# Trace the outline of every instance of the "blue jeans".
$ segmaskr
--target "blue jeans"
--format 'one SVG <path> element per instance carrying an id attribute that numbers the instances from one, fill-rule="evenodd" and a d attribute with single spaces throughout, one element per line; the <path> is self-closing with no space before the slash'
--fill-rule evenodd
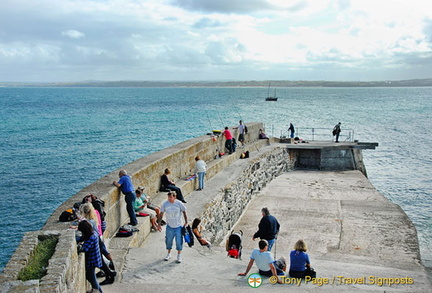
<path id="1" fill-rule="evenodd" d="M 96 276 L 95 271 L 95 267 L 89 267 L 91 268 L 86 268 L 86 277 L 87 281 L 89 281 L 93 289 L 98 289 L 101 293 L 102 291 L 102 289 L 101 289 L 97 279 Z"/>
<path id="2" fill-rule="evenodd" d="M 263 271 L 259 269 L 259 274 L 263 276 L 269 276 L 269 277 L 273 275 L 273 274 L 271 270 L 265 271 Z M 275 265 L 276 261 L 274 261 L 273 264 L 275 267 L 277 274 L 278 275 L 285 275 L 285 274 L 280 268 Z"/>
<path id="3" fill-rule="evenodd" d="M 165 239 L 166 247 L 167 250 L 171 250 L 172 248 L 174 238 L 175 238 L 176 244 L 176 250 L 181 251 L 183 246 L 183 239 L 181 229 L 182 231 L 182 226 L 180 226 L 176 228 L 171 228 L 170 226 L 166 225 L 166 235 Z"/>
<path id="4" fill-rule="evenodd" d="M 183 198 L 182 192 L 180 188 L 174 185 L 168 185 L 165 187 L 171 190 L 171 191 L 175 191 L 176 193 L 176 199 L 177 199 L 183 202 L 184 200 L 184 196 Z"/>
<path id="5" fill-rule="evenodd" d="M 203 189 L 204 187 L 204 179 L 206 172 L 199 172 L 197 173 L 198 177 L 199 189 Z"/>
<path id="6" fill-rule="evenodd" d="M 129 192 L 125 194 L 126 207 L 128 214 L 130 218 L 130 224 L 133 225 L 137 225 L 138 222 L 137 221 L 135 212 L 134 208 L 134 204 L 136 197 L 135 193 L 133 192 Z"/>
<path id="7" fill-rule="evenodd" d="M 272 251 L 271 250 L 275 242 L 275 239 L 271 239 L 273 240 L 267 240 L 268 244 L 268 251 Z"/>
<path id="8" fill-rule="evenodd" d="M 225 148 L 228 149 L 229 154 L 231 154 L 233 152 L 232 145 L 232 139 L 227 139 L 225 143 Z"/>

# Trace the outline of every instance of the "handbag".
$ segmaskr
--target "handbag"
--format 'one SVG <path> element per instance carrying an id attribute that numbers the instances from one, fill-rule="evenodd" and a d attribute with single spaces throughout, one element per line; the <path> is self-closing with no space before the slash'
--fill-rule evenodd
<path id="1" fill-rule="evenodd" d="M 305 272 L 305 276 L 310 276 L 312 278 L 316 278 L 316 270 L 315 272 L 314 268 L 310 267 L 306 267 Z"/>

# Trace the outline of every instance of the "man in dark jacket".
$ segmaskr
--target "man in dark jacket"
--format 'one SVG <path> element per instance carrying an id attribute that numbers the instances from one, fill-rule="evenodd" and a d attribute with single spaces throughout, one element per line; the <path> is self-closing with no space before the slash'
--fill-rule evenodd
<path id="1" fill-rule="evenodd" d="M 338 143 L 339 141 L 339 136 L 341 132 L 341 122 L 340 122 L 334 126 L 333 131 L 333 136 L 335 136 L 335 142 Z"/>
<path id="2" fill-rule="evenodd" d="M 254 235 L 252 239 L 254 240 L 257 238 L 263 239 L 267 240 L 268 244 L 268 251 L 271 251 L 271 249 L 274 243 L 280 228 L 280 224 L 274 216 L 270 215 L 270 213 L 267 207 L 263 207 L 261 211 L 263 216 L 258 226 L 258 230 Z"/>

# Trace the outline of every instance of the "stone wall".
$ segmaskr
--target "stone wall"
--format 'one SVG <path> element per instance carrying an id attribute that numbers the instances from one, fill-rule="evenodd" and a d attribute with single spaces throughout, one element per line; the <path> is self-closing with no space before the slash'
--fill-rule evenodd
<path id="1" fill-rule="evenodd" d="M 207 208 L 201 216 L 202 221 L 206 228 L 206 234 L 212 244 L 221 242 L 241 216 L 244 210 L 254 196 L 257 195 L 266 184 L 278 176 L 282 173 L 293 169 L 294 165 L 294 158 L 289 156 L 287 148 L 276 148 L 270 152 L 266 153 L 250 162 L 250 163 L 241 173 L 237 174 L 237 177 L 228 179 L 225 188 L 215 195 L 214 199 L 206 206 Z"/>
<path id="2" fill-rule="evenodd" d="M 0 277 L 1 288 L 0 292 L 53 292 L 57 293 L 68 292 L 85 292 L 87 285 L 85 281 L 85 261 L 84 254 L 78 254 L 74 231 L 68 230 L 64 231 L 40 231 L 26 232 L 20 244 L 8 263 Z M 58 238 L 58 242 L 56 246 L 55 251 L 49 262 L 47 269 L 47 274 L 40 280 L 19 281 L 17 278 L 19 273 L 26 265 L 33 254 L 35 248 L 39 241 L 50 236 L 54 236 Z"/>
<path id="3" fill-rule="evenodd" d="M 362 151 L 360 148 L 355 148 L 351 145 L 333 145 L 333 146 L 309 148 L 299 149 L 300 148 L 290 149 L 291 156 L 296 158 L 295 161 L 295 168 L 300 169 L 307 169 L 330 170 L 334 171 L 337 170 L 359 170 L 367 177 L 366 167 L 364 166 Z"/>

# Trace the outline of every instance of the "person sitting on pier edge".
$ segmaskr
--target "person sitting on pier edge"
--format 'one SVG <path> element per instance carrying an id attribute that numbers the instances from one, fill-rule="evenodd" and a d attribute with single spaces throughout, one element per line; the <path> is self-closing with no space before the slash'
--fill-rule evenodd
<path id="1" fill-rule="evenodd" d="M 263 129 L 259 129 L 259 139 L 267 139 L 267 141 L 269 141 L 269 137 L 266 137 L 268 136 L 264 133 Z"/>
<path id="2" fill-rule="evenodd" d="M 316 277 L 316 272 L 311 268 L 308 254 L 306 253 L 307 249 L 306 243 L 302 240 L 298 240 L 294 246 L 294 250 L 290 252 L 290 265 L 289 276 L 293 278 L 304 278 L 307 276 L 314 278 Z"/>
<path id="3" fill-rule="evenodd" d="M 161 191 L 167 191 L 165 190 L 175 191 L 176 193 L 176 198 L 180 201 L 184 203 L 188 203 L 184 200 L 181 189 L 179 187 L 175 186 L 175 182 L 169 179 L 168 175 L 172 174 L 171 173 L 171 171 L 167 168 L 166 168 L 163 175 L 161 177 Z"/>
<path id="4" fill-rule="evenodd" d="M 119 181 L 112 181 L 115 186 L 120 188 L 123 194 L 125 194 L 126 207 L 130 220 L 129 224 L 133 226 L 136 226 L 138 222 L 137 223 L 136 215 L 134 209 L 134 202 L 136 198 L 135 189 L 132 183 L 131 177 L 127 174 L 126 170 L 121 170 L 119 173 Z"/>
<path id="5" fill-rule="evenodd" d="M 250 256 L 250 260 L 246 269 L 245 273 L 238 273 L 238 276 L 246 276 L 252 267 L 252 266 L 255 261 L 259 270 L 259 274 L 263 276 L 275 276 L 278 283 L 284 283 L 279 279 L 278 275 L 284 275 L 284 264 L 286 264 L 286 260 L 282 257 L 277 261 L 275 261 L 272 255 L 268 250 L 268 242 L 265 240 L 260 240 L 258 244 L 260 249 L 254 249 Z M 275 263 L 283 265 L 279 268 Z"/>
<path id="6" fill-rule="evenodd" d="M 229 154 L 232 154 L 233 152 L 232 145 L 232 141 L 233 137 L 231 133 L 228 128 L 229 127 L 225 127 L 225 129 L 222 135 L 225 136 L 226 140 L 225 144 L 225 148 L 228 149 Z"/>
<path id="7" fill-rule="evenodd" d="M 155 211 L 150 209 L 147 207 L 147 203 L 143 199 L 141 195 L 142 195 L 142 193 L 140 189 L 135 190 L 136 195 L 136 199 L 134 205 L 135 212 L 139 213 L 140 212 L 147 214 L 150 216 L 150 221 L 153 229 L 160 232 L 162 230 L 160 226 L 157 224 L 156 219 L 157 215 Z"/>
<path id="8" fill-rule="evenodd" d="M 267 240 L 268 244 L 268 249 L 270 252 L 275 241 L 280 228 L 280 224 L 274 216 L 270 215 L 270 213 L 267 207 L 265 207 L 261 210 L 262 214 L 262 218 L 258 226 L 258 231 L 254 234 L 252 239 L 254 240 L 257 238 L 263 239 Z"/>
<path id="9" fill-rule="evenodd" d="M 202 237 L 202 226 L 200 225 L 201 221 L 201 219 L 197 218 L 195 218 L 192 224 L 192 230 L 195 236 L 199 242 L 202 246 L 207 246 L 210 250 L 211 248 L 211 243 Z"/>

